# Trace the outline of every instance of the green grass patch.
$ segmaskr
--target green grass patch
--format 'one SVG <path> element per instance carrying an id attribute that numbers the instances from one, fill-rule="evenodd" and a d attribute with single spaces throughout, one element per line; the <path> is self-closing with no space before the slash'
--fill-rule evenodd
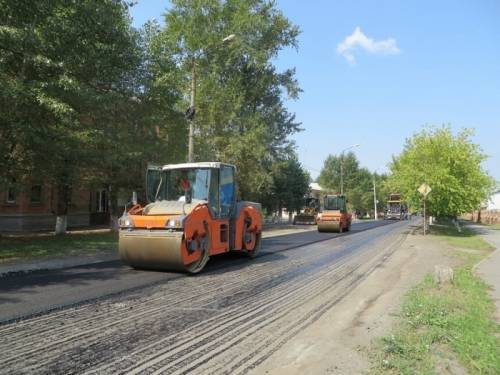
<path id="1" fill-rule="evenodd" d="M 496 224 L 489 225 L 487 226 L 489 229 L 500 230 L 500 224 L 498 223 Z"/>
<path id="2" fill-rule="evenodd" d="M 464 369 L 473 374 L 500 374 L 500 325 L 493 320 L 495 306 L 487 294 L 488 286 L 479 278 L 474 275 L 469 265 L 455 271 L 453 284 L 441 285 L 436 284 L 430 275 L 410 291 L 405 300 L 400 318 L 393 335 L 381 339 L 375 359 L 374 373 L 405 374 L 422 374 L 455 373 L 454 369 Z"/>
<path id="3" fill-rule="evenodd" d="M 430 227 L 430 234 L 441 240 L 443 240 L 455 247 L 476 250 L 492 250 L 496 248 L 490 244 L 479 236 L 478 236 L 470 229 L 462 225 L 460 233 L 458 230 L 453 224 L 449 223 L 443 224 L 435 224 Z"/>
<path id="4" fill-rule="evenodd" d="M 68 234 L 60 236 L 49 235 L 45 236 L 7 237 L 0 237 L 0 263 L 3 263 L 16 260 L 26 260 L 32 258 L 40 258 L 54 256 L 66 256 L 94 254 L 101 251 L 117 251 L 117 234 L 109 232 L 103 233 L 80 233 Z"/>

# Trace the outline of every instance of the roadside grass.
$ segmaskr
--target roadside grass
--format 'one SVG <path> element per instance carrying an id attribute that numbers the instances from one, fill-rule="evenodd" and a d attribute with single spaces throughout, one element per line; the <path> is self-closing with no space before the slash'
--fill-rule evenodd
<path id="1" fill-rule="evenodd" d="M 430 234 L 438 239 L 443 240 L 455 247 L 466 249 L 481 250 L 494 250 L 493 246 L 478 236 L 470 229 L 464 226 L 461 227 L 461 232 L 453 225 L 450 223 L 446 223 L 442 224 L 433 224 L 430 228 Z"/>
<path id="2" fill-rule="evenodd" d="M 488 295 L 489 286 L 473 273 L 473 265 L 488 254 L 491 245 L 478 240 L 472 231 L 468 230 L 459 235 L 455 228 L 444 225 L 435 236 L 453 244 L 461 255 L 462 265 L 454 271 L 453 283 L 437 284 L 431 274 L 427 275 L 422 282 L 410 290 L 405 299 L 397 322 L 391 335 L 380 339 L 373 355 L 373 373 L 382 374 L 432 374 L 449 373 L 500 374 L 500 326 L 494 319 L 495 305 Z M 482 250 L 475 253 L 460 252 L 460 248 Z"/>
<path id="3" fill-rule="evenodd" d="M 455 271 L 453 284 L 442 286 L 436 284 L 430 275 L 410 291 L 405 300 L 400 317 L 400 321 L 393 335 L 381 339 L 374 369 L 374 373 L 413 374 L 417 373 L 428 374 L 447 372 L 451 369 L 466 368 L 471 374 L 500 374 L 500 325 L 493 320 L 495 306 L 487 294 L 488 287 L 484 282 L 474 275 L 470 267 L 464 267 Z"/>
<path id="4" fill-rule="evenodd" d="M 103 233 L 73 233 L 60 236 L 49 235 L 45 236 L 0 237 L 0 263 L 18 260 L 25 260 L 35 258 L 41 258 L 55 256 L 91 255 L 103 251 L 112 251 L 117 250 L 117 234 L 109 232 Z"/>

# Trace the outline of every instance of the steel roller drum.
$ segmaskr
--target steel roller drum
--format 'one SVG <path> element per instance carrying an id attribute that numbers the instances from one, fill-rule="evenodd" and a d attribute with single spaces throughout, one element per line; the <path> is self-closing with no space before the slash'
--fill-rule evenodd
<path id="1" fill-rule="evenodd" d="M 142 268 L 162 270 L 186 271 L 187 269 L 182 260 L 181 248 L 182 242 L 183 232 L 179 232 L 139 230 L 131 231 L 120 231 L 119 238 L 119 253 L 123 262 L 135 268 Z"/>
<path id="2" fill-rule="evenodd" d="M 323 222 L 318 222 L 318 231 L 323 232 L 340 232 L 340 221 L 321 221 Z"/>

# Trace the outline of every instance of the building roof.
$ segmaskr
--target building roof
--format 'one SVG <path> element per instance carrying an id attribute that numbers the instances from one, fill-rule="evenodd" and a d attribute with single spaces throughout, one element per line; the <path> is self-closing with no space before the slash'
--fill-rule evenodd
<path id="1" fill-rule="evenodd" d="M 162 166 L 162 170 L 182 169 L 199 168 L 219 168 L 222 166 L 229 166 L 234 168 L 234 166 L 230 164 L 219 162 L 197 162 L 195 163 L 190 163 L 170 164 L 164 165 Z"/>
<path id="2" fill-rule="evenodd" d="M 491 196 L 488 202 L 488 207 L 486 207 L 490 210 L 500 210 L 500 192 L 497 192 Z"/>
<path id="3" fill-rule="evenodd" d="M 309 185 L 309 188 L 313 191 L 323 191 L 326 190 L 322 188 L 319 184 L 315 182 L 311 182 Z"/>

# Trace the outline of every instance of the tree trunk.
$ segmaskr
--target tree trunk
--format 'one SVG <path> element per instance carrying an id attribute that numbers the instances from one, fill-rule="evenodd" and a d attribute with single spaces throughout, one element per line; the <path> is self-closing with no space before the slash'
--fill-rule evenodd
<path id="1" fill-rule="evenodd" d="M 109 220 L 110 230 L 113 232 L 118 232 L 119 228 L 118 219 L 119 219 L 118 204 L 117 189 L 113 187 L 110 185 L 108 189 L 109 195 L 108 205 L 109 204 L 108 210 L 109 208 L 110 222 Z"/>
<path id="2" fill-rule="evenodd" d="M 67 215 L 57 215 L 59 216 L 56 216 L 55 235 L 62 235 L 66 233 L 67 229 Z"/>
<path id="3" fill-rule="evenodd" d="M 56 216 L 55 235 L 62 235 L 66 233 L 67 229 L 67 218 L 68 210 L 69 196 L 70 192 L 69 185 L 64 183 L 60 183 L 57 188 L 57 201 Z"/>
<path id="4" fill-rule="evenodd" d="M 291 224 L 293 220 L 293 213 L 291 210 L 288 214 L 288 223 Z"/>

